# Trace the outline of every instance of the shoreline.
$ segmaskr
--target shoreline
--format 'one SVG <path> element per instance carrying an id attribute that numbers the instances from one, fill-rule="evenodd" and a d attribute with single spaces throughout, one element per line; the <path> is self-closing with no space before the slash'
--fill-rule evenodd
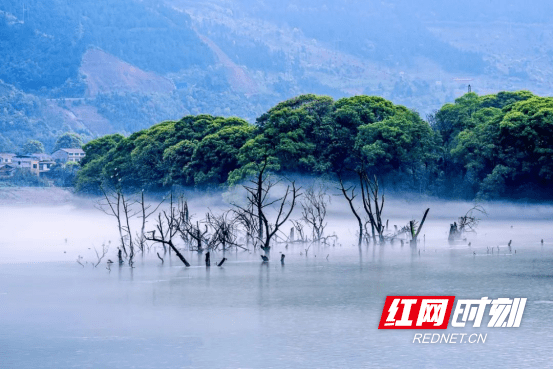
<path id="1" fill-rule="evenodd" d="M 0 187 L 0 207 L 6 205 L 65 205 L 73 203 L 80 197 L 70 190 L 65 188 L 55 187 Z"/>

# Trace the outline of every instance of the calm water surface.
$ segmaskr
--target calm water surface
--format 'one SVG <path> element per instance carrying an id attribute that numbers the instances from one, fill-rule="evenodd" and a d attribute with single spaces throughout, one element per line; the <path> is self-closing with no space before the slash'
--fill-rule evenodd
<path id="1" fill-rule="evenodd" d="M 109 272 L 103 263 L 95 270 L 89 262 L 94 260 L 93 248 L 116 238 L 110 220 L 89 209 L 71 206 L 51 208 L 32 207 L 16 208 L 0 207 L 0 222 L 4 236 L 0 241 L 0 368 L 350 368 L 393 367 L 550 367 L 553 356 L 553 235 L 550 208 L 497 208 L 482 222 L 478 234 L 460 245 L 447 245 L 447 231 L 452 214 L 458 215 L 457 205 L 434 205 L 434 217 L 429 218 L 424 239 L 416 250 L 400 244 L 362 248 L 352 245 L 354 227 L 347 213 L 334 213 L 329 232 L 339 232 L 341 244 L 333 247 L 311 247 L 306 257 L 304 247 L 282 245 L 273 249 L 271 263 L 262 265 L 258 253 L 229 252 L 224 267 L 202 268 L 203 255 L 184 252 L 192 267 L 184 268 L 176 257 L 167 255 L 163 266 L 154 252 L 137 259 L 135 268 L 115 267 Z M 528 301 L 520 329 L 450 328 L 445 333 L 488 333 L 484 344 L 412 344 L 415 331 L 377 330 L 386 295 L 454 295 L 458 298 L 505 297 L 527 297 Z M 421 206 L 404 206 L 390 211 L 399 224 L 420 212 Z M 286 265 L 278 263 L 279 252 L 286 253 Z M 74 261 L 80 254 L 86 263 L 84 269 Z M 513 253 L 508 253 L 507 242 L 513 239 Z M 116 260 L 113 246 L 108 257 Z M 487 253 L 487 247 L 494 247 L 494 255 Z"/>

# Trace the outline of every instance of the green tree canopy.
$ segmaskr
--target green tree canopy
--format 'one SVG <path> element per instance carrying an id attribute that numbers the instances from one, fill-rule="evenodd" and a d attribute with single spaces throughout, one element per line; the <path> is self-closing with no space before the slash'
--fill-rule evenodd
<path id="1" fill-rule="evenodd" d="M 377 168 L 377 172 L 384 173 L 392 171 L 400 171 L 412 173 L 419 167 L 431 165 L 435 158 L 436 137 L 430 126 L 415 113 L 411 112 L 402 112 L 378 122 L 363 125 L 359 127 L 359 131 L 356 141 L 356 148 L 360 153 L 364 163 L 370 168 Z"/>
<path id="2" fill-rule="evenodd" d="M 408 114 L 408 109 L 377 96 L 356 96 L 349 98 L 344 98 L 337 101 L 334 106 L 330 118 L 326 120 L 324 129 L 325 135 L 321 134 L 322 148 L 325 157 L 332 165 L 333 171 L 341 171 L 346 168 L 356 169 L 360 166 L 373 166 L 375 162 L 366 162 L 367 153 L 362 154 L 360 149 L 374 142 L 366 140 L 372 135 L 360 134 L 361 128 L 383 121 L 398 114 Z"/>
<path id="3" fill-rule="evenodd" d="M 22 148 L 22 152 L 25 154 L 44 153 L 45 151 L 44 145 L 40 141 L 36 140 L 28 140 Z"/>
<path id="4" fill-rule="evenodd" d="M 481 96 L 469 93 L 444 106 L 426 122 L 415 112 L 380 97 L 358 96 L 336 100 L 325 96 L 303 95 L 282 102 L 259 117 L 254 126 L 239 118 L 226 118 L 207 115 L 187 116 L 177 121 L 167 121 L 134 133 L 126 138 L 119 135 L 110 135 L 91 141 L 83 147 L 87 154 L 75 179 L 78 191 L 95 191 L 100 183 L 106 181 L 131 189 L 163 189 L 176 184 L 188 186 L 213 186 L 237 183 L 252 175 L 263 165 L 270 172 L 318 175 L 348 172 L 353 173 L 361 168 L 379 175 L 383 183 L 391 183 L 399 189 L 416 190 L 451 197 L 473 198 L 477 196 L 488 198 L 505 196 L 542 198 L 551 196 L 549 189 L 553 183 L 553 98 L 536 97 L 526 90 Z"/>
<path id="5" fill-rule="evenodd" d="M 93 160 L 100 158 L 105 155 L 119 143 L 124 137 L 119 134 L 115 134 L 111 135 L 107 135 L 93 140 L 89 142 L 82 147 L 86 154 L 85 158 L 81 159 L 81 165 L 83 166 Z"/>
<path id="6" fill-rule="evenodd" d="M 64 133 L 64 134 L 58 138 L 55 144 L 53 152 L 57 151 L 61 149 L 74 148 L 81 148 L 83 144 L 82 140 L 80 136 L 74 133 L 68 133 Z"/>
<path id="7" fill-rule="evenodd" d="M 520 99 L 502 108 L 484 108 L 473 114 L 474 128 L 466 129 L 459 133 L 456 146 L 451 150 L 454 160 L 463 165 L 466 175 L 470 177 L 476 191 L 483 197 L 512 196 L 517 192 L 526 196 L 532 196 L 532 192 L 542 195 L 553 182 L 553 99 L 533 96 L 527 99 Z"/>
<path id="8" fill-rule="evenodd" d="M 126 138 L 116 135 L 108 136 L 92 141 L 83 147 L 89 158 L 83 164 L 83 168 L 77 175 L 77 187 L 83 191 L 94 191 L 102 181 L 118 183 L 127 188 L 135 188 L 156 189 L 169 187 L 175 184 L 184 185 L 207 185 L 224 183 L 230 171 L 236 169 L 238 165 L 237 152 L 249 137 L 254 128 L 242 119 L 217 117 L 206 115 L 187 116 L 178 121 L 168 121 L 155 125 L 148 129 L 137 132 Z"/>

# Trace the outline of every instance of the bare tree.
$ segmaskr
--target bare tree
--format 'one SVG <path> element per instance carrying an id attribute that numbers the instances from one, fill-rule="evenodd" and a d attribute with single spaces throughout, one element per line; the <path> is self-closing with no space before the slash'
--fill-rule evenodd
<path id="1" fill-rule="evenodd" d="M 240 208 L 233 209 L 234 217 L 238 225 L 242 227 L 246 234 L 246 243 L 248 246 L 251 242 L 255 250 L 259 241 L 258 237 L 259 231 L 258 229 L 260 225 L 258 218 L 254 213 L 253 203 L 249 202 L 248 201 L 246 209 L 248 210 L 243 210 Z"/>
<path id="2" fill-rule="evenodd" d="M 308 241 L 304 231 L 304 225 L 302 221 L 298 220 L 290 220 L 293 225 L 293 226 L 290 231 L 289 242 L 295 242 L 304 243 Z"/>
<path id="3" fill-rule="evenodd" d="M 380 194 L 380 189 L 377 177 L 375 175 L 372 180 L 365 171 L 361 169 L 356 171 L 359 181 L 359 187 L 365 216 L 362 217 L 355 205 L 354 199 L 357 197 L 356 191 L 358 186 L 352 185 L 346 188 L 340 173 L 338 176 L 341 192 L 348 203 L 352 212 L 357 220 L 359 229 L 358 234 L 358 244 L 361 245 L 364 238 L 369 242 L 370 233 L 375 243 L 377 234 L 381 243 L 385 241 L 384 232 L 386 228 L 382 216 L 385 200 L 384 194 Z"/>
<path id="4" fill-rule="evenodd" d="M 100 264 L 102 260 L 108 252 L 109 250 L 109 245 L 106 245 L 105 243 L 103 244 L 102 245 L 102 250 L 100 254 L 98 251 L 95 246 L 94 249 L 95 252 L 97 257 L 97 261 L 94 265 L 94 269 L 95 268 Z"/>
<path id="5" fill-rule="evenodd" d="M 97 202 L 96 207 L 105 213 L 116 218 L 120 239 L 122 249 L 128 258 L 129 265 L 132 265 L 135 254 L 135 246 L 133 238 L 133 234 L 131 228 L 130 220 L 141 212 L 133 210 L 133 206 L 137 201 L 127 197 L 119 184 L 114 187 L 101 185 L 100 188 L 103 195 L 103 199 Z M 142 196 L 142 206 L 144 200 Z"/>
<path id="6" fill-rule="evenodd" d="M 137 247 L 140 252 L 143 252 L 146 244 L 146 225 L 149 217 L 153 215 L 165 200 L 160 201 L 152 210 L 152 204 L 147 204 L 145 198 L 144 191 L 141 192 L 137 200 L 134 195 L 127 196 L 118 183 L 114 186 L 101 184 L 100 189 L 103 195 L 103 199 L 97 202 L 96 207 L 105 213 L 116 218 L 122 250 L 129 259 L 129 263 L 132 264 L 135 253 Z M 133 239 L 133 233 L 131 227 L 131 218 L 138 217 L 141 221 L 140 231 L 135 233 Z M 135 205 L 139 206 L 138 210 L 135 209 Z"/>
<path id="7" fill-rule="evenodd" d="M 122 215 L 124 216 L 123 221 L 124 221 L 122 229 L 126 232 L 128 241 L 129 251 L 129 265 L 132 266 L 135 254 L 135 252 L 133 240 L 132 233 L 130 225 L 130 219 L 139 213 L 133 211 L 132 207 L 135 203 L 135 201 L 127 199 L 122 191 L 120 197 L 121 201 L 120 202 L 123 210 Z"/>
<path id="8" fill-rule="evenodd" d="M 329 195 L 326 193 L 326 189 L 323 185 L 319 184 L 317 188 L 313 185 L 309 186 L 305 191 L 303 199 L 300 203 L 302 210 L 302 220 L 311 227 L 313 241 L 318 242 L 323 238 L 324 230 L 327 225 L 325 221 L 327 211 L 327 207 L 331 200 Z"/>
<path id="9" fill-rule="evenodd" d="M 376 175 L 374 176 L 374 180 L 370 179 L 365 170 L 359 170 L 358 173 L 360 184 L 364 209 L 370 221 L 373 240 L 376 241 L 376 234 L 378 234 L 379 240 L 380 242 L 384 242 L 384 233 L 385 227 L 382 220 L 382 213 L 384 206 L 385 199 L 384 194 L 380 195 L 379 192 L 379 184 Z"/>
<path id="10" fill-rule="evenodd" d="M 122 217 L 121 205 L 122 199 L 122 191 L 120 185 L 114 188 L 104 185 L 100 185 L 100 189 L 103 195 L 103 200 L 98 201 L 96 205 L 97 208 L 106 214 L 115 217 L 117 221 L 118 230 L 120 237 L 121 246 L 126 256 L 128 255 L 127 250 L 125 245 L 124 232 L 124 225 Z"/>
<path id="11" fill-rule="evenodd" d="M 340 187 L 339 187 L 344 197 L 347 201 L 353 214 L 358 222 L 359 229 L 358 246 L 362 246 L 363 234 L 363 222 L 359 213 L 354 204 L 356 186 L 353 185 L 346 188 L 342 179 L 341 175 L 338 176 Z"/>
<path id="12" fill-rule="evenodd" d="M 265 160 L 252 180 L 250 180 L 250 185 L 243 186 L 247 193 L 247 206 L 242 206 L 234 204 L 241 212 L 247 213 L 251 216 L 257 216 L 259 227 L 257 236 L 261 244 L 261 248 L 268 254 L 270 250 L 271 241 L 277 233 L 282 225 L 288 220 L 296 204 L 297 198 L 302 194 L 300 193 L 301 187 L 297 188 L 294 181 L 289 181 L 289 185 L 286 188 L 284 196 L 278 198 L 273 200 L 269 200 L 270 191 L 281 181 L 275 180 L 266 173 L 267 161 Z M 271 222 L 268 218 L 267 208 L 275 205 L 277 213 L 275 220 Z"/>
<path id="13" fill-rule="evenodd" d="M 147 240 L 163 244 L 164 250 L 168 245 L 171 251 L 172 249 L 179 259 L 188 267 L 191 265 L 188 262 L 176 247 L 173 242 L 173 238 L 178 234 L 181 227 L 180 222 L 180 214 L 183 206 L 181 201 L 178 202 L 176 207 L 173 201 L 173 195 L 171 192 L 170 197 L 170 207 L 169 212 L 165 211 L 158 213 L 158 220 L 156 226 L 157 230 L 149 232 L 151 236 L 146 236 Z"/>
<path id="14" fill-rule="evenodd" d="M 208 239 L 206 236 L 208 233 L 208 227 L 206 223 L 204 229 L 202 232 L 202 228 L 198 220 L 195 224 L 189 220 L 187 223 L 180 223 L 179 230 L 181 234 L 185 234 L 190 237 L 190 241 L 195 241 L 195 247 L 194 251 L 201 253 L 204 249 L 202 244 L 207 243 Z M 184 235 L 181 237 L 185 237 Z"/>
<path id="15" fill-rule="evenodd" d="M 480 205 L 476 205 L 468 210 L 465 215 L 458 218 L 458 221 L 450 225 L 450 228 L 448 240 L 452 242 L 461 238 L 462 238 L 465 233 L 475 233 L 480 221 L 479 215 L 483 215 L 487 216 L 486 210 Z"/>
<path id="16" fill-rule="evenodd" d="M 151 210 L 153 204 L 146 204 L 144 194 L 144 190 L 142 190 L 139 198 L 136 202 L 139 204 L 140 208 L 139 218 L 141 219 L 141 224 L 140 233 L 136 233 L 137 239 L 137 243 L 139 248 L 141 252 L 144 252 L 146 244 L 146 225 L 149 217 L 155 213 L 165 200 L 165 197 L 157 204 L 153 210 Z"/>
<path id="17" fill-rule="evenodd" d="M 458 221 L 459 225 L 459 231 L 462 233 L 468 232 L 475 233 L 481 219 L 477 216 L 480 215 L 488 216 L 486 210 L 480 205 L 476 205 L 468 210 L 464 216 L 459 217 Z"/>
<path id="18" fill-rule="evenodd" d="M 219 215 L 216 215 L 212 213 L 207 213 L 207 221 L 214 232 L 210 239 L 210 247 L 216 249 L 220 244 L 224 252 L 229 247 L 237 247 L 244 248 L 237 244 L 237 231 L 236 233 L 237 220 L 232 215 L 232 211 L 226 211 Z"/>

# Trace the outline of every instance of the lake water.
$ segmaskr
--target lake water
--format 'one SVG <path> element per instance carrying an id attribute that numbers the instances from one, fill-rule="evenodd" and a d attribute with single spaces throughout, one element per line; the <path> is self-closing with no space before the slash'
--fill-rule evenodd
<path id="1" fill-rule="evenodd" d="M 553 356 L 553 208 L 546 206 L 487 205 L 489 216 L 481 222 L 478 234 L 455 246 L 447 244 L 448 225 L 472 205 L 461 203 L 408 203 L 391 200 L 389 206 L 390 224 L 401 225 L 413 216 L 419 218 L 427 205 L 431 209 L 418 250 L 400 244 L 358 248 L 354 243 L 355 222 L 340 202 L 334 202 L 328 231 L 340 234 L 340 244 L 333 247 L 312 246 L 306 257 L 304 247 L 279 245 L 271 250 L 272 261 L 263 265 L 257 252 L 229 252 L 223 268 L 203 266 L 203 256 L 190 252 L 183 253 L 193 266 L 185 268 L 176 257 L 167 255 L 163 265 L 153 252 L 137 258 L 135 268 L 115 266 L 108 271 L 104 262 L 95 269 L 90 263 L 94 258 L 93 248 L 111 240 L 115 246 L 117 238 L 112 220 L 85 202 L 57 207 L 40 205 L 0 206 L 0 368 L 321 368 L 442 367 L 550 367 Z M 384 302 L 387 295 L 453 295 L 457 298 L 506 297 L 527 297 L 528 301 L 520 328 L 449 328 L 439 333 L 487 333 L 486 342 L 477 344 L 413 344 L 414 330 L 377 330 Z M 279 251 L 286 254 L 285 265 L 278 263 Z M 79 255 L 83 257 L 84 268 L 75 262 Z M 107 258 L 116 259 L 114 246 Z M 512 239 L 512 254 L 506 247 Z M 222 253 L 211 257 L 218 262 Z M 494 255 L 486 251 L 494 247 Z"/>

